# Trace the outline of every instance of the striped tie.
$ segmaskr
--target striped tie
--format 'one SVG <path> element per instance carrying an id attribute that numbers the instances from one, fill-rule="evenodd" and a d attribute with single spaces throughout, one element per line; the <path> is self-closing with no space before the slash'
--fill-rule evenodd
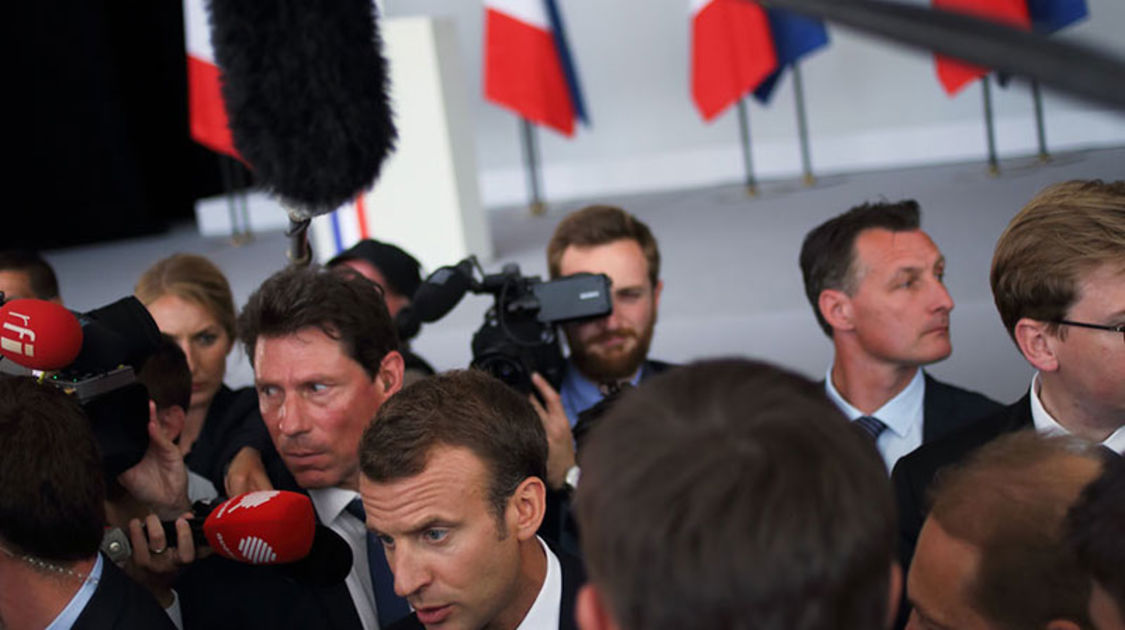
<path id="1" fill-rule="evenodd" d="M 855 419 L 854 422 L 860 425 L 866 433 L 870 435 L 872 440 L 876 441 L 883 431 L 887 430 L 887 425 L 875 417 L 869 416 L 862 416 Z"/>

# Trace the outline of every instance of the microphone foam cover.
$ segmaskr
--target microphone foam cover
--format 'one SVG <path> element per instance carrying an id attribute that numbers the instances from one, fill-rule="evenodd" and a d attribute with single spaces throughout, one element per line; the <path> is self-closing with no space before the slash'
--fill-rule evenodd
<path id="1" fill-rule="evenodd" d="M 215 508 L 203 523 L 203 532 L 210 546 L 219 554 L 235 561 L 252 564 L 282 564 L 297 561 L 307 556 L 313 544 L 316 522 L 311 500 L 305 495 L 294 492 L 272 490 L 251 492 L 232 497 Z"/>
<path id="2" fill-rule="evenodd" d="M 330 212 L 372 185 L 397 138 L 388 97 L 388 74 L 371 0 L 211 0 L 212 43 L 222 75 L 222 89 L 235 146 L 252 167 L 260 184 L 289 207 L 291 218 L 302 219 Z"/>
<path id="3" fill-rule="evenodd" d="M 73 362 L 82 348 L 83 336 L 81 325 L 76 317 L 64 307 L 53 302 L 35 299 L 15 299 L 0 306 L 0 355 L 24 367 L 39 370 L 54 370 L 64 368 Z"/>

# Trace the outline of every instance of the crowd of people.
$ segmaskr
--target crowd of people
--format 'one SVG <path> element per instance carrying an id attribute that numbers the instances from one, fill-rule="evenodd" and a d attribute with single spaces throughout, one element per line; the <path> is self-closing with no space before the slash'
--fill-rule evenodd
<path id="1" fill-rule="evenodd" d="M 1125 181 L 1068 181 L 1041 190 L 998 235 L 990 281 L 1000 319 L 1035 374 L 1024 397 L 1009 405 L 927 374 L 924 368 L 951 355 L 949 296 L 941 247 L 922 229 L 921 208 L 912 200 L 860 204 L 809 230 L 798 255 L 806 296 L 835 353 L 821 382 L 748 358 L 715 358 L 677 366 L 648 357 L 663 285 L 658 240 L 642 221 L 620 208 L 595 204 L 561 220 L 545 252 L 551 279 L 587 272 L 608 276 L 612 309 L 604 316 L 561 325 L 569 353 L 565 375 L 555 383 L 535 373 L 530 396 L 478 369 L 436 372 L 396 334 L 395 318 L 421 283 L 418 261 L 394 245 L 364 240 L 323 266 L 285 268 L 265 280 L 238 311 L 223 273 L 203 256 L 176 253 L 144 271 L 134 293 L 163 335 L 159 346 L 135 372 L 149 394 L 148 448 L 130 470 L 109 476 L 76 396 L 30 376 L 0 377 L 0 629 L 44 628 L 621 629 L 744 628 L 814 630 L 843 628 L 1125 630 Z M 318 523 L 343 541 L 351 566 L 340 580 L 299 577 L 285 565 L 240 563 L 209 551 L 193 531 L 197 501 L 261 490 L 289 490 L 309 497 Z M 0 289 L 6 297 L 61 301 L 51 267 L 33 252 L 0 253 Z M 254 386 L 235 391 L 223 384 L 226 356 L 240 342 L 254 370 Z M 132 554 L 111 555 L 106 530 L 125 532 Z"/>

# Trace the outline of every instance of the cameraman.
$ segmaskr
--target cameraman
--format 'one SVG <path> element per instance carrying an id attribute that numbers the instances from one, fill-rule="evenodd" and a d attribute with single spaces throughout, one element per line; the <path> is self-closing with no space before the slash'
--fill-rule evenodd
<path id="1" fill-rule="evenodd" d="M 583 272 L 608 275 L 611 281 L 613 308 L 610 314 L 602 318 L 564 325 L 570 353 L 566 374 L 557 393 L 539 374 L 532 379 L 546 404 L 541 404 L 532 396 L 532 402 L 544 423 L 549 442 L 548 483 L 556 490 L 575 485 L 578 479 L 572 431 L 580 414 L 598 403 L 609 393 L 625 385 L 634 385 L 667 369 L 669 364 L 646 358 L 653 336 L 662 284 L 659 276 L 660 258 L 656 240 L 646 225 L 617 206 L 593 205 L 566 216 L 556 228 L 547 248 L 548 267 L 551 279 Z"/>

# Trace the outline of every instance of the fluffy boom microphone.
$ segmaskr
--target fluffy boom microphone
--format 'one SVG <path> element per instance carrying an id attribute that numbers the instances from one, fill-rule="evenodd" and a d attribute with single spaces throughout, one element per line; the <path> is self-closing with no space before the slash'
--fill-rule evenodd
<path id="1" fill-rule="evenodd" d="M 304 235 L 311 217 L 330 212 L 372 185 L 397 138 L 388 97 L 388 74 L 371 0 L 214 0 L 210 1 L 212 42 L 217 62 L 223 73 L 222 88 L 235 146 L 251 166 L 264 189 L 278 197 L 289 213 L 293 246 L 290 256 L 296 264 L 307 264 L 311 256 Z"/>

